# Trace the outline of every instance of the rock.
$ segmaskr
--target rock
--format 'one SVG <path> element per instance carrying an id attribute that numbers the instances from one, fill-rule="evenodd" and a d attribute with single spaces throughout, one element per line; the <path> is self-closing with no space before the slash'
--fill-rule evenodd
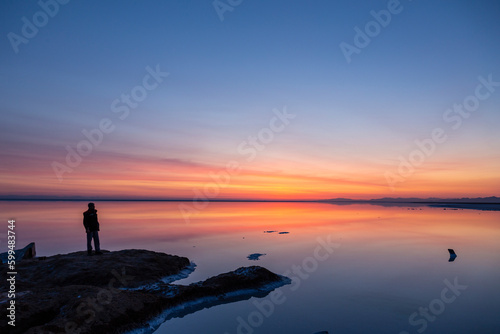
<path id="1" fill-rule="evenodd" d="M 189 259 L 182 257 L 144 250 L 124 250 L 113 252 L 103 250 L 103 256 L 88 257 L 86 251 L 77 252 L 38 259 L 23 260 L 16 267 L 19 273 L 16 283 L 18 291 L 34 286 L 53 287 L 58 287 L 70 285 L 90 285 L 99 287 L 105 286 L 115 277 L 115 281 L 125 273 L 130 279 L 125 279 L 121 286 L 128 289 L 155 282 L 166 276 L 175 275 L 190 265 Z"/>
<path id="2" fill-rule="evenodd" d="M 247 256 L 248 261 L 249 260 L 253 260 L 255 261 L 260 259 L 260 257 L 264 256 L 267 254 L 257 253 L 253 253 Z"/>
<path id="3" fill-rule="evenodd" d="M 450 255 L 449 262 L 451 262 L 455 261 L 455 260 L 457 256 L 454 250 L 452 249 L 448 249 Z"/>
<path id="4" fill-rule="evenodd" d="M 290 279 L 273 273 L 264 268 L 255 266 L 242 268 L 210 278 L 204 281 L 185 286 L 165 283 L 165 276 L 177 275 L 189 269 L 191 264 L 188 258 L 142 250 L 124 250 L 115 252 L 104 251 L 102 256 L 88 257 L 85 251 L 48 257 L 44 259 L 34 259 L 24 260 L 17 265 L 16 288 L 16 327 L 8 326 L 9 333 L 59 333 L 68 332 L 91 333 L 122 333 L 140 328 L 149 328 L 152 320 L 158 327 L 163 320 L 191 313 L 204 308 L 257 296 L 264 296 L 279 286 L 291 283 Z M 0 287 L 0 307 L 6 307 L 8 301 L 6 284 Z M 3 318 L 0 327 L 1 332 L 7 332 L 7 322 Z M 6 276 L 6 269 L 2 267 L 2 275 Z"/>
<path id="5" fill-rule="evenodd" d="M 36 243 L 32 242 L 25 247 L 19 250 L 15 250 L 15 258 L 16 264 L 20 262 L 23 259 L 31 259 L 35 257 L 36 255 L 35 244 Z M 2 263 L 7 263 L 8 259 L 8 252 L 5 252 L 0 254 L 0 258 L 2 261 Z"/>
<path id="6" fill-rule="evenodd" d="M 159 283 L 151 287 L 147 287 L 140 291 L 158 293 L 168 298 L 166 302 L 168 306 L 158 317 L 154 322 L 161 323 L 174 317 L 181 317 L 199 310 L 223 304 L 244 300 L 253 297 L 264 297 L 273 290 L 291 282 L 289 278 L 277 275 L 264 268 L 256 266 L 238 268 L 237 270 L 215 276 L 202 282 L 194 283 L 187 286 Z"/>

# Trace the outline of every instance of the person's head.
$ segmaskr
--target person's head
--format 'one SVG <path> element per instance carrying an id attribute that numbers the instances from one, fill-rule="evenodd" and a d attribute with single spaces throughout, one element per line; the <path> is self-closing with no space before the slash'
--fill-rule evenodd
<path id="1" fill-rule="evenodd" d="M 88 206 L 89 210 L 94 210 L 95 208 L 95 204 L 91 202 L 92 203 L 88 203 Z"/>

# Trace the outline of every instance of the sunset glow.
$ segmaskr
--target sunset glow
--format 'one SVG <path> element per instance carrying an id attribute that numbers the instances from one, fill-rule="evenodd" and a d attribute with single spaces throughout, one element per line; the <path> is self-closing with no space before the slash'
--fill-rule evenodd
<path id="1" fill-rule="evenodd" d="M 500 94 L 498 5 L 479 5 L 469 2 L 435 4 L 423 1 L 399 1 L 388 24 L 380 26 L 373 13 L 387 13 L 387 3 L 322 1 L 318 3 L 277 1 L 265 5 L 248 1 L 222 16 L 208 3 L 166 1 L 147 5 L 106 2 L 91 6 L 75 2 L 59 7 L 57 15 L 24 42 L 11 36 L 24 34 L 22 17 L 32 18 L 40 9 L 36 2 L 17 2 L 0 4 L 0 30 L 5 37 L 1 55 L 0 194 L 2 198 L 36 197 L 176 199 L 260 199 L 307 200 L 343 197 L 358 199 L 386 197 L 483 197 L 499 195 L 500 183 Z M 378 32 L 362 32 L 370 25 L 378 25 Z"/>

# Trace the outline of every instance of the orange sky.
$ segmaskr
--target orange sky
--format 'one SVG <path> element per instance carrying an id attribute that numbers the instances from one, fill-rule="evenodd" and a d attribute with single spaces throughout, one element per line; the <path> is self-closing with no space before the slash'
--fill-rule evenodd
<path id="1" fill-rule="evenodd" d="M 85 159 L 70 172 L 63 173 L 60 182 L 50 167 L 50 160 L 36 156 L 18 158 L 0 176 L 1 196 L 20 195 L 29 197 L 38 195 L 98 198 L 190 198 L 223 199 L 233 198 L 242 199 L 322 199 L 342 197 L 358 199 L 366 199 L 384 197 L 479 197 L 497 195 L 500 184 L 495 162 L 491 165 L 482 165 L 480 174 L 472 171 L 478 165 L 464 163 L 460 169 L 453 170 L 455 164 L 431 161 L 404 178 L 399 175 L 400 180 L 390 187 L 384 175 L 388 170 L 397 175 L 397 164 L 390 170 L 387 165 L 374 163 L 359 166 L 334 164 L 330 170 L 327 166 L 319 166 L 307 173 L 311 164 L 300 165 L 300 158 L 293 161 L 262 161 L 228 160 L 223 164 L 209 164 L 154 158 L 150 156 L 108 155 L 97 152 Z"/>

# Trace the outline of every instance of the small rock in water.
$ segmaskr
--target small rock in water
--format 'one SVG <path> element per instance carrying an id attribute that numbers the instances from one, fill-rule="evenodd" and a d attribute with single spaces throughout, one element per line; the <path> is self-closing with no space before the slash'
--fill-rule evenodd
<path id="1" fill-rule="evenodd" d="M 252 260 L 259 260 L 260 257 L 265 255 L 267 254 L 256 253 L 254 253 L 249 255 L 248 254 L 247 259 Z"/>
<path id="2" fill-rule="evenodd" d="M 450 255 L 449 262 L 453 262 L 456 258 L 457 256 L 454 250 L 452 249 L 448 249 Z"/>

